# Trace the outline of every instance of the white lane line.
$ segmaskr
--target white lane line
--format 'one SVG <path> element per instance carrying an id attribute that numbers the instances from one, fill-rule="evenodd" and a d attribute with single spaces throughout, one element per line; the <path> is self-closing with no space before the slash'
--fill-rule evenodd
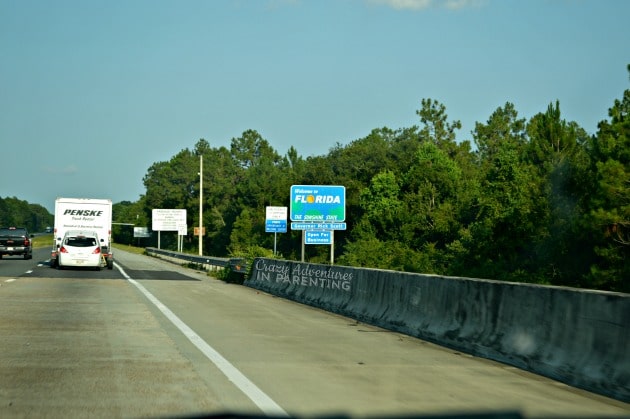
<path id="1" fill-rule="evenodd" d="M 7 283 L 13 282 L 17 280 L 16 278 L 13 278 L 5 280 L 6 284 Z"/>
<path id="2" fill-rule="evenodd" d="M 29 270 L 24 273 L 29 274 L 33 272 L 33 270 Z"/>
<path id="3" fill-rule="evenodd" d="M 204 355 L 220 369 L 229 380 L 233 383 L 254 403 L 267 415 L 290 417 L 287 413 L 274 401 L 259 388 L 218 352 L 207 343 L 168 308 L 139 283 L 133 279 L 123 270 L 121 266 L 115 263 L 116 267 L 127 280 L 135 286 L 188 338 L 190 342 L 196 346 Z"/>

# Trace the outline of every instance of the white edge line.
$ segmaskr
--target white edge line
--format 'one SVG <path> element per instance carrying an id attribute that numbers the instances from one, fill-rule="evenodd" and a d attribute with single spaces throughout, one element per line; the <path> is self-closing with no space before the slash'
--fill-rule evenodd
<path id="1" fill-rule="evenodd" d="M 139 283 L 130 277 L 122 268 L 119 264 L 115 263 L 116 267 L 127 280 L 135 286 L 143 294 L 185 335 L 191 343 L 197 347 L 209 360 L 217 366 L 229 380 L 233 383 L 254 403 L 267 415 L 272 415 L 290 417 L 287 413 L 274 401 L 259 388 L 218 352 L 207 343 L 168 308 Z"/>

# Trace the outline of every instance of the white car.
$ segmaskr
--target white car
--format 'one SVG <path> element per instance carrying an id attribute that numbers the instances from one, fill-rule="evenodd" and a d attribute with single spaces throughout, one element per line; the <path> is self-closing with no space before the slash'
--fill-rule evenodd
<path id="1" fill-rule="evenodd" d="M 90 231 L 68 231 L 64 237 L 58 251 L 57 262 L 57 268 L 62 269 L 65 267 L 91 267 L 100 270 L 103 265 L 103 259 L 101 251 L 101 244 L 96 232 Z"/>

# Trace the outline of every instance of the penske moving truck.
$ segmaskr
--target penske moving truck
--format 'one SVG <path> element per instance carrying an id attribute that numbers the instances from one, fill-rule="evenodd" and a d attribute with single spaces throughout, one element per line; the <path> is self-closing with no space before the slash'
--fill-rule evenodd
<path id="1" fill-rule="evenodd" d="M 70 198 L 56 198 L 55 205 L 53 236 L 53 246 L 51 254 L 51 267 L 60 268 L 59 261 L 59 253 L 64 251 L 63 244 L 67 232 L 74 231 L 88 231 L 97 233 L 101 248 L 100 250 L 102 267 L 113 268 L 114 259 L 112 245 L 112 199 Z"/>

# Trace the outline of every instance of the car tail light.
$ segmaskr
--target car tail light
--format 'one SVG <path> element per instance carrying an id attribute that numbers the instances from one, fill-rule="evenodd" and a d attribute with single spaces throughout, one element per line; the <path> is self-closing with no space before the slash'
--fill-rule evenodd
<path id="1" fill-rule="evenodd" d="M 62 246 L 59 250 L 60 253 L 68 253 L 66 249 L 64 249 L 66 248 Z"/>
<path id="2" fill-rule="evenodd" d="M 101 251 L 100 247 L 98 247 L 91 253 L 94 254 L 100 254 L 101 252 Z"/>
<path id="3" fill-rule="evenodd" d="M 25 238 L 24 242 L 24 246 L 29 246 L 30 244 L 30 243 L 29 239 L 27 239 Z"/>

